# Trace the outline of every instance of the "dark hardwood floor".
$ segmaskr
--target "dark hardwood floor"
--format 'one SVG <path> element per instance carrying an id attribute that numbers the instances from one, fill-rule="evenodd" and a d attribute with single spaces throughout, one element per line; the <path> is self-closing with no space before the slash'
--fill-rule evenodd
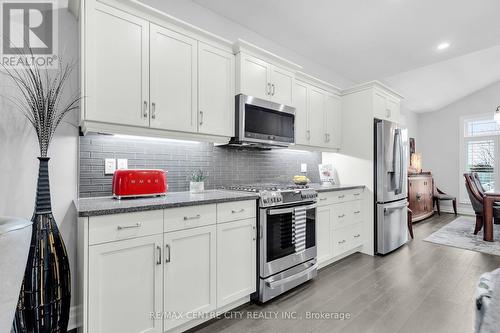
<path id="1" fill-rule="evenodd" d="M 456 333 L 473 331 L 474 313 L 474 292 L 476 282 L 481 273 L 500 267 L 500 257 L 424 242 L 425 237 L 456 218 L 451 214 L 442 214 L 414 224 L 415 239 L 400 249 L 385 257 L 373 257 L 361 254 L 355 254 L 320 271 L 317 279 L 300 287 L 265 305 L 249 304 L 239 309 L 244 318 L 231 318 L 214 321 L 193 331 L 206 333 L 219 332 L 351 332 L 355 333 L 368 332 L 386 333 L 397 332 L 451 332 Z M 332 319 L 262 319 L 248 318 L 249 313 L 255 317 L 255 313 L 270 316 L 277 311 L 280 318 L 282 313 L 289 312 L 305 317 L 307 311 L 321 313 L 341 312 L 350 314 L 351 318 L 346 320 Z M 474 226 L 471 221 L 471 233 Z"/>

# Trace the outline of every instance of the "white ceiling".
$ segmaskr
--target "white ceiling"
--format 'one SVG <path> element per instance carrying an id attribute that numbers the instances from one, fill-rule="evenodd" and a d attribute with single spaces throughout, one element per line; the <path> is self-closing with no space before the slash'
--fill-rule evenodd
<path id="1" fill-rule="evenodd" d="M 419 68 L 383 79 L 382 81 L 402 94 L 405 98 L 404 105 L 409 109 L 418 112 L 424 112 L 435 111 L 494 83 L 500 81 L 500 45 L 490 48 Z M 500 102 L 500 90 L 499 92 L 499 104 Z"/>
<path id="2" fill-rule="evenodd" d="M 500 1 L 496 0 L 293 0 L 191 0 L 198 4 L 240 24 L 356 82 L 362 82 L 376 79 L 385 81 L 408 97 L 407 107 L 415 111 L 428 111 L 436 109 L 473 92 L 500 78 L 498 66 L 500 61 L 498 48 L 490 48 L 500 44 Z M 450 41 L 451 47 L 444 51 L 437 51 L 435 46 L 444 41 Z"/>

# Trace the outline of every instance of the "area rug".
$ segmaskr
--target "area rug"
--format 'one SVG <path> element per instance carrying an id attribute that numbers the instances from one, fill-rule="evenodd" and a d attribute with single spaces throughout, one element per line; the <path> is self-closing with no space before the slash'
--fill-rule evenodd
<path id="1" fill-rule="evenodd" d="M 487 242 L 483 240 L 483 229 L 476 235 L 473 234 L 473 230 L 475 225 L 475 218 L 461 216 L 443 227 L 426 238 L 424 241 L 475 251 L 493 255 L 500 256 L 500 225 L 494 225 L 494 242 Z"/>

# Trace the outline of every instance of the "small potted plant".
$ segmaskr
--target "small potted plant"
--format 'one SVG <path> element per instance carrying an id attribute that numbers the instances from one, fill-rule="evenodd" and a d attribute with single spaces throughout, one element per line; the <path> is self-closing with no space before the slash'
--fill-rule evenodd
<path id="1" fill-rule="evenodd" d="M 190 192 L 193 193 L 199 193 L 204 191 L 204 181 L 206 177 L 201 169 L 198 170 L 193 172 L 191 176 L 190 187 Z"/>

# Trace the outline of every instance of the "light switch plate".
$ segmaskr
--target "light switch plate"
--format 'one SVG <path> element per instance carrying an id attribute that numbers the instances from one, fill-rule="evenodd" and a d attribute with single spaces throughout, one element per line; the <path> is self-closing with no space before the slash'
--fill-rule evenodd
<path id="1" fill-rule="evenodd" d="M 128 160 L 126 159 L 117 159 L 117 169 L 128 169 Z"/>
<path id="2" fill-rule="evenodd" d="M 116 169 L 116 159 L 112 158 L 106 158 L 105 161 L 105 175 L 113 175 Z"/>
<path id="3" fill-rule="evenodd" d="M 305 173 L 306 171 L 307 173 L 307 164 L 305 163 L 301 163 L 301 172 Z"/>

